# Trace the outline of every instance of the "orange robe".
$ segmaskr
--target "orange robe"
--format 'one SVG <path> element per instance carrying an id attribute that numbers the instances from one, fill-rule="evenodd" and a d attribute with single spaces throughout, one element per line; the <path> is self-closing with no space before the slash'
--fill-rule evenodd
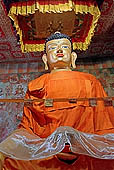
<path id="1" fill-rule="evenodd" d="M 114 133 L 114 111 L 112 106 L 105 107 L 103 101 L 98 101 L 96 107 L 91 107 L 88 101 L 77 101 L 77 103 L 71 103 L 67 102 L 54 102 L 53 107 L 45 107 L 43 102 L 34 102 L 32 106 L 24 106 L 24 113 L 22 121 L 18 128 L 24 128 L 33 133 L 43 138 L 47 137 L 55 131 L 57 127 L 62 126 L 70 126 L 80 131 L 88 133 L 101 134 L 110 133 Z M 103 89 L 98 80 L 93 76 L 89 74 L 85 73 L 70 71 L 61 71 L 53 73 L 46 74 L 30 82 L 28 86 L 28 90 L 26 94 L 26 99 L 49 98 L 53 99 L 56 98 L 79 98 L 102 97 L 106 97 L 106 94 Z M 77 161 L 70 165 L 60 161 L 54 156 L 50 158 L 44 160 L 26 161 L 18 161 L 8 158 L 5 160 L 4 169 L 7 170 L 24 170 L 28 169 L 33 170 L 43 170 L 47 169 L 52 170 L 70 170 L 70 169 L 74 170 L 78 169 L 79 170 L 92 170 L 101 169 L 101 165 L 103 170 L 110 170 L 114 169 L 114 161 L 106 160 L 101 160 L 82 155 L 80 155 Z"/>

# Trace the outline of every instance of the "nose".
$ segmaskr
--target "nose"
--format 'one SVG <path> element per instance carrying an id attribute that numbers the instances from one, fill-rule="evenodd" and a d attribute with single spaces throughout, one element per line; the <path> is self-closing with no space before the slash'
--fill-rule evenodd
<path id="1" fill-rule="evenodd" d="M 63 53 L 63 51 L 60 47 L 57 51 L 57 53 Z"/>

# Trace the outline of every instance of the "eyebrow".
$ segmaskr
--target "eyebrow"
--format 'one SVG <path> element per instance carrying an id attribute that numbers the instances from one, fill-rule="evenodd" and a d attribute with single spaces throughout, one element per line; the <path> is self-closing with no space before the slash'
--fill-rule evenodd
<path id="1" fill-rule="evenodd" d="M 52 45 L 58 45 L 56 43 L 52 43 L 52 44 L 47 45 L 47 47 L 51 46 Z"/>

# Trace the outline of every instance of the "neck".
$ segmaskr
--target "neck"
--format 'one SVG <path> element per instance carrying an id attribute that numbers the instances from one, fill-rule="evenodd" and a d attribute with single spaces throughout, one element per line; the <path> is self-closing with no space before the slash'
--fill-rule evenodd
<path id="1" fill-rule="evenodd" d="M 72 71 L 69 67 L 67 68 L 58 68 L 54 67 L 51 71 L 51 73 L 54 73 L 60 71 Z"/>

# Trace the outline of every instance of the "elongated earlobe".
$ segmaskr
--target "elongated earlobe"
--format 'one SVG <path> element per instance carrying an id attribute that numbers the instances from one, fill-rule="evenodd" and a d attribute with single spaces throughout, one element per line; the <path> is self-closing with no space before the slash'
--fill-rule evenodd
<path id="1" fill-rule="evenodd" d="M 77 54 L 74 52 L 72 52 L 71 55 L 71 63 L 73 68 L 76 68 L 76 66 L 75 62 L 77 58 Z"/>
<path id="2" fill-rule="evenodd" d="M 45 53 L 42 57 L 42 59 L 45 65 L 45 70 L 48 70 L 47 57 Z"/>

